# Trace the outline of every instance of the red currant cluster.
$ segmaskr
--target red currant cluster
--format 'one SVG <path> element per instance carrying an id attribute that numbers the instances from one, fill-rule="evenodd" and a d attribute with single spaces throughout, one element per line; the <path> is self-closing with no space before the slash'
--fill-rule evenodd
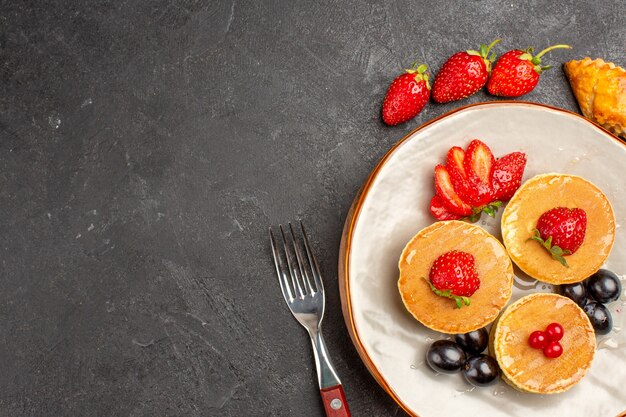
<path id="1" fill-rule="evenodd" d="M 557 358 L 562 354 L 563 348 L 559 342 L 563 336 L 564 330 L 562 326 L 558 323 L 551 323 L 546 327 L 545 331 L 535 331 L 530 334 L 528 342 L 531 347 L 537 349 L 542 349 L 545 356 L 549 358 Z"/>

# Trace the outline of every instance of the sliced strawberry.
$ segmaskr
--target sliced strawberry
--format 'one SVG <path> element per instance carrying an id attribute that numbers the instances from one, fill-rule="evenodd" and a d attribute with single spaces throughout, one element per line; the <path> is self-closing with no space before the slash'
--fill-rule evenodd
<path id="1" fill-rule="evenodd" d="M 520 187 L 527 159 L 525 154 L 521 152 L 514 152 L 499 158 L 495 163 L 492 178 L 493 199 L 501 201 L 506 201 L 510 199 L 518 188 Z"/>
<path id="2" fill-rule="evenodd" d="M 476 193 L 469 183 L 466 175 L 464 166 L 465 152 L 462 148 L 455 146 L 448 151 L 446 163 L 446 168 L 449 172 L 452 184 L 454 189 L 463 201 L 471 205 L 476 198 Z"/>
<path id="3" fill-rule="evenodd" d="M 437 165 L 435 168 L 435 182 L 436 192 L 441 198 L 444 207 L 452 213 L 462 216 L 466 216 L 471 214 L 472 210 L 471 206 L 463 201 L 455 191 L 451 182 L 450 175 L 445 166 L 441 165 Z"/>
<path id="4" fill-rule="evenodd" d="M 478 199 L 478 194 L 476 189 L 471 186 L 467 178 L 454 166 L 450 167 L 446 166 L 450 176 L 451 182 L 455 191 L 462 200 L 469 205 L 473 205 Z"/>
<path id="5" fill-rule="evenodd" d="M 453 168 L 457 170 L 464 177 L 466 177 L 466 174 L 464 166 L 465 152 L 461 147 L 454 146 L 447 152 L 446 166 L 449 171 Z"/>
<path id="6" fill-rule="evenodd" d="M 495 159 L 489 147 L 480 140 L 475 139 L 469 145 L 465 154 L 464 163 L 464 167 L 470 187 L 476 191 L 477 195 L 477 200 L 472 202 L 472 205 L 479 206 L 489 203 L 493 200 L 491 182 Z"/>
<path id="7" fill-rule="evenodd" d="M 457 220 L 463 217 L 462 216 L 449 212 L 444 206 L 441 198 L 439 195 L 435 195 L 431 200 L 430 206 L 430 210 L 434 217 L 440 220 Z"/>

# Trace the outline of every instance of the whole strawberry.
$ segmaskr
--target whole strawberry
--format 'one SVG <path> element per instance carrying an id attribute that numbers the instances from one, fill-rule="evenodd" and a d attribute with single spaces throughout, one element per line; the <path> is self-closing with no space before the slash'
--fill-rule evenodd
<path id="1" fill-rule="evenodd" d="M 564 257 L 574 253 L 579 249 L 583 242 L 585 237 L 587 221 L 586 213 L 583 209 L 577 208 L 571 209 L 564 207 L 558 207 L 547 211 L 540 216 L 537 223 L 535 231 L 535 235 L 530 238 L 542 244 L 542 246 L 548 250 L 553 258 L 562 264 L 567 267 L 568 265 Z"/>
<path id="2" fill-rule="evenodd" d="M 507 97 L 517 97 L 525 94 L 533 90 L 538 83 L 541 73 L 552 66 L 541 66 L 541 57 L 548 52 L 555 49 L 564 48 L 570 49 L 572 46 L 564 45 L 555 45 L 541 51 L 536 56 L 532 56 L 533 48 L 529 48 L 525 51 L 517 50 L 512 50 L 507 52 L 500 57 L 493 70 L 487 84 L 488 92 L 493 95 Z"/>
<path id="3" fill-rule="evenodd" d="M 432 94 L 433 100 L 439 103 L 444 103 L 457 100 L 471 96 L 483 87 L 487 81 L 491 69 L 491 65 L 495 58 L 495 53 L 488 55 L 492 47 L 500 41 L 498 38 L 489 45 L 481 45 L 479 51 L 471 50 L 456 53 L 449 58 L 443 65 L 436 76 L 433 86 Z"/>
<path id="4" fill-rule="evenodd" d="M 442 255 L 436 259 L 430 269 L 428 282 L 433 292 L 437 295 L 455 300 L 457 308 L 461 308 L 464 305 L 470 305 L 470 301 L 469 297 L 473 295 L 480 286 L 480 281 L 475 266 L 475 261 L 473 255 L 461 251 L 453 250 Z"/>
<path id="5" fill-rule="evenodd" d="M 417 115 L 424 107 L 428 101 L 430 96 L 429 74 L 426 72 L 427 68 L 424 64 L 418 66 L 415 62 L 411 69 L 407 69 L 405 74 L 403 74 L 394 79 L 388 90 L 383 103 L 382 114 L 383 121 L 388 125 L 396 125 L 408 121 Z"/>

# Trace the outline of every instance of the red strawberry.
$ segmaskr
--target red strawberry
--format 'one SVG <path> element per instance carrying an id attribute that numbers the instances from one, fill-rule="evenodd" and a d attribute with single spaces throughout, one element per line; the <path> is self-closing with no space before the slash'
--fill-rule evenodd
<path id="1" fill-rule="evenodd" d="M 443 205 L 449 212 L 462 216 L 466 216 L 471 214 L 472 210 L 471 206 L 462 200 L 455 191 L 451 182 L 449 173 L 444 165 L 437 165 L 435 168 L 435 186 L 437 195 L 440 197 Z"/>
<path id="2" fill-rule="evenodd" d="M 394 79 L 388 90 L 383 103 L 382 114 L 383 121 L 388 125 L 396 125 L 407 121 L 413 118 L 422 110 L 429 100 L 430 94 L 429 76 L 426 72 L 427 66 L 414 64 L 411 69 L 407 69 L 405 74 L 403 74 Z"/>
<path id="3" fill-rule="evenodd" d="M 466 252 L 453 250 L 442 255 L 436 259 L 431 267 L 429 274 L 429 283 L 434 293 L 440 296 L 455 299 L 457 308 L 461 308 L 463 304 L 469 305 L 470 301 L 468 297 L 472 296 L 480 286 L 480 281 L 475 266 L 474 256 Z"/>
<path id="4" fill-rule="evenodd" d="M 455 146 L 448 151 L 446 161 L 446 165 L 449 170 L 453 168 L 457 170 L 463 177 L 466 177 L 465 169 L 464 167 L 465 151 L 461 147 Z"/>
<path id="5" fill-rule="evenodd" d="M 452 213 L 444 207 L 442 199 L 439 195 L 435 195 L 431 200 L 430 206 L 430 210 L 433 215 L 439 220 L 459 220 L 462 216 Z"/>
<path id="6" fill-rule="evenodd" d="M 477 193 L 475 189 L 470 186 L 464 166 L 465 152 L 462 148 L 454 146 L 448 151 L 446 163 L 446 167 L 450 175 L 451 182 L 454 189 L 462 200 L 470 205 L 477 200 Z"/>
<path id="7" fill-rule="evenodd" d="M 526 155 L 521 152 L 513 152 L 500 158 L 495 162 L 492 177 L 492 181 L 493 199 L 501 201 L 506 201 L 510 199 L 521 184 L 522 178 L 526 163 Z"/>
<path id="8" fill-rule="evenodd" d="M 448 220 L 462 218 L 471 222 L 477 221 L 481 216 L 483 212 L 494 218 L 502 202 L 510 199 L 520 185 L 526 162 L 525 154 L 518 152 L 508 154 L 496 161 L 489 147 L 479 140 L 473 140 L 468 146 L 466 151 L 457 146 L 450 148 L 447 154 L 445 166 L 439 165 L 435 168 L 435 184 L 437 195 L 431 201 L 430 210 L 438 220 Z"/>
<path id="9" fill-rule="evenodd" d="M 494 68 L 487 84 L 488 92 L 493 95 L 507 97 L 517 97 L 525 94 L 533 90 L 538 82 L 542 71 L 551 68 L 550 66 L 541 66 L 541 57 L 546 53 L 554 49 L 561 48 L 571 48 L 571 46 L 565 45 L 555 45 L 545 49 L 533 57 L 533 48 L 529 48 L 525 51 L 517 50 L 512 50 L 502 55 L 499 59 Z"/>
<path id="10" fill-rule="evenodd" d="M 564 256 L 575 253 L 583 243 L 585 236 L 587 221 L 586 213 L 583 209 L 577 208 L 571 209 L 563 207 L 558 207 L 547 211 L 540 216 L 536 226 L 535 233 L 530 239 L 540 242 L 550 253 L 554 259 L 560 261 L 564 266 L 568 266 Z"/>
<path id="11" fill-rule="evenodd" d="M 483 87 L 487 81 L 491 68 L 491 64 L 495 59 L 495 52 L 488 57 L 489 52 L 494 45 L 501 41 L 497 39 L 489 45 L 481 45 L 478 51 L 472 50 L 454 53 L 443 65 L 436 76 L 433 86 L 432 92 L 434 101 L 440 103 L 444 103 L 457 100 L 471 96 Z"/>
<path id="12" fill-rule="evenodd" d="M 464 165 L 470 187 L 474 189 L 476 193 L 475 200 L 470 202 L 471 205 L 476 206 L 484 205 L 494 200 L 492 195 L 493 191 L 491 186 L 491 182 L 495 159 L 489 147 L 481 141 L 476 139 L 470 143 L 465 154 Z"/>

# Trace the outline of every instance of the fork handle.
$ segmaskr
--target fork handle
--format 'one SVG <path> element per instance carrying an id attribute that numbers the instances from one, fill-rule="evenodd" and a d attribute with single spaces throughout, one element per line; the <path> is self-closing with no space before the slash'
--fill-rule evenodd
<path id="1" fill-rule="evenodd" d="M 320 391 L 325 411 L 327 417 L 351 417 L 345 395 L 341 384 L 332 387 L 320 389 Z"/>
<path id="2" fill-rule="evenodd" d="M 343 388 L 330 359 L 321 331 L 319 326 L 315 329 L 308 329 L 311 338 L 316 365 L 321 396 L 327 417 L 351 417 Z"/>

